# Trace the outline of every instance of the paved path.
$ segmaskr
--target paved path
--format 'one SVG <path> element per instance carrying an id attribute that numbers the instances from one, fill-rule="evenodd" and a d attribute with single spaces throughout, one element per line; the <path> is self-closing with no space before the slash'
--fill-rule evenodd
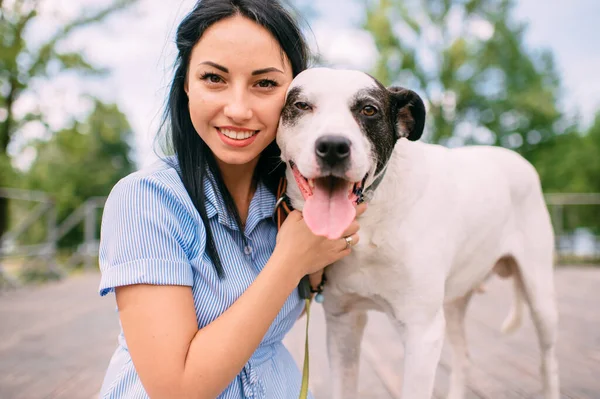
<path id="1" fill-rule="evenodd" d="M 75 398 L 89 399 L 95 397 L 99 389 L 107 363 L 115 347 L 118 324 L 113 297 L 101 298 L 95 294 L 99 276 L 92 273 L 72 277 L 64 281 L 39 287 L 0 293 L 0 399 Z M 527 316 L 522 329 L 512 336 L 503 336 L 498 329 L 509 308 L 512 289 L 508 282 L 494 279 L 488 286 L 487 292 L 474 298 L 467 317 L 467 330 L 473 364 L 467 399 L 540 398 L 540 381 L 538 375 L 538 349 L 532 324 Z M 563 398 L 600 399 L 600 268 L 562 268 L 557 271 L 557 286 L 561 316 L 560 343 L 558 350 Z M 363 399 L 384 399 L 400 397 L 403 348 L 396 333 L 382 314 L 370 313 L 362 349 L 359 388 Z M 329 398 L 324 322 L 322 308 L 317 305 L 312 308 L 310 337 L 311 361 L 311 387 L 317 399 Z M 298 362 L 303 362 L 304 317 L 286 338 L 286 344 Z M 434 390 L 436 398 L 443 398 L 447 389 L 449 372 L 449 350 L 445 347 Z"/>

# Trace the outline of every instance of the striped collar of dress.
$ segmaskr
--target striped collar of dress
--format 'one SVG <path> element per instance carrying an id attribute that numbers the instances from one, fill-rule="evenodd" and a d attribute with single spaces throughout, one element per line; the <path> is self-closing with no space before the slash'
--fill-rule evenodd
<path id="1" fill-rule="evenodd" d="M 203 182 L 203 186 L 206 199 L 207 215 L 210 218 L 217 216 L 219 223 L 228 227 L 233 230 L 238 230 L 234 217 L 229 213 L 222 195 L 217 188 L 216 181 L 212 173 L 208 171 Z M 259 181 L 254 195 L 251 201 L 245 228 L 245 233 L 250 234 L 257 224 L 264 219 L 271 219 L 276 201 L 275 195 L 269 191 L 264 182 Z"/>

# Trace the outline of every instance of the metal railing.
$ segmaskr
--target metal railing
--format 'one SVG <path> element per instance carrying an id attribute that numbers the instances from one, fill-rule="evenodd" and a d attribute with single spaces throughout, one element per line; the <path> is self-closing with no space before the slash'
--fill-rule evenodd
<path id="1" fill-rule="evenodd" d="M 600 260 L 600 237 L 589 230 L 583 230 L 580 235 L 575 232 L 567 232 L 564 225 L 567 214 L 565 210 L 580 208 L 583 206 L 595 206 L 597 210 L 593 213 L 592 217 L 594 218 L 591 222 L 596 225 L 600 225 L 600 193 L 553 193 L 544 195 L 551 215 L 556 239 L 556 248 L 559 258 L 570 258 L 577 257 L 576 244 L 577 240 L 585 239 L 589 244 L 590 253 L 583 257 L 596 261 Z"/>
<path id="2" fill-rule="evenodd" d="M 14 279 L 10 278 L 3 267 L 3 261 L 13 258 L 24 258 L 25 262 L 19 267 L 26 269 L 33 262 L 41 260 L 47 271 L 61 277 L 65 271 L 82 263 L 85 268 L 95 268 L 99 242 L 96 236 L 97 224 L 97 209 L 102 209 L 107 197 L 93 197 L 88 199 L 66 218 L 58 224 L 56 204 L 52 197 L 42 192 L 8 188 L 0 188 L 0 196 L 13 200 L 33 202 L 39 203 L 27 215 L 3 235 L 0 239 L 0 279 L 11 285 L 15 284 Z M 84 236 L 82 242 L 77 248 L 67 259 L 63 267 L 59 267 L 57 259 L 58 241 L 82 222 L 84 226 Z M 46 233 L 45 240 L 40 243 L 26 245 L 19 242 L 19 238 L 29 229 L 43 218 L 46 219 Z"/>
<path id="3" fill-rule="evenodd" d="M 14 200 L 34 202 L 39 203 L 28 214 L 0 238 L 0 279 L 5 276 L 2 265 L 3 261 L 12 257 L 22 257 L 33 261 L 42 260 L 48 271 L 61 275 L 64 271 L 81 264 L 86 268 L 96 268 L 96 260 L 98 252 L 99 240 L 96 236 L 97 226 L 97 210 L 103 208 L 107 197 L 93 197 L 88 199 L 66 218 L 58 224 L 56 205 L 52 197 L 45 193 L 37 191 L 31 191 L 9 188 L 0 188 L 0 196 Z M 581 194 L 569 193 L 554 193 L 545 195 L 546 202 L 550 211 L 557 240 L 557 253 L 569 256 L 573 250 L 564 244 L 569 242 L 570 236 L 564 229 L 565 210 L 569 207 L 575 207 L 583 205 L 591 205 L 598 206 L 598 224 L 600 224 L 600 193 Z M 82 242 L 68 258 L 62 268 L 58 266 L 57 257 L 58 241 L 82 222 L 84 226 L 84 236 Z M 39 222 L 42 218 L 46 219 L 46 233 L 45 242 L 29 245 L 19 244 L 19 237 L 35 224 Z M 593 256 L 600 260 L 600 237 L 594 235 L 592 238 L 594 250 Z M 28 266 L 26 262 L 22 267 Z"/>

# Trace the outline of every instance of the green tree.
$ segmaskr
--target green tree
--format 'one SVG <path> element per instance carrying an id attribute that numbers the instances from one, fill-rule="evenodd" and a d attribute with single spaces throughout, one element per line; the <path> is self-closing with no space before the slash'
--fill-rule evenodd
<path id="1" fill-rule="evenodd" d="M 574 130 L 562 135 L 557 136 L 538 148 L 533 155 L 533 162 L 541 177 L 542 185 L 547 193 L 600 193 L 600 112 L 598 112 L 590 128 L 583 135 L 578 131 Z M 570 231 L 578 227 L 588 227 L 600 234 L 600 207 L 596 205 L 578 205 L 565 208 L 562 213 L 558 213 L 562 218 L 559 224 L 564 231 Z"/>
<path id="2" fill-rule="evenodd" d="M 33 144 L 38 155 L 24 179 L 23 187 L 42 191 L 51 195 L 56 202 L 58 220 L 62 221 L 89 198 L 96 196 L 106 196 L 117 181 L 134 170 L 135 166 L 131 159 L 133 134 L 125 115 L 113 104 L 105 104 L 96 100 L 92 112 L 84 122 L 74 122 L 73 126 L 59 131 L 48 142 L 40 141 Z M 82 242 L 82 228 L 80 227 L 67 235 L 60 243 L 64 246 L 71 246 Z M 44 234 L 44 226 L 38 226 L 38 230 L 33 233 L 39 235 Z M 39 242 L 42 237 L 29 237 L 34 242 Z"/>
<path id="3" fill-rule="evenodd" d="M 587 133 L 583 138 L 584 155 L 582 156 L 581 169 L 588 182 L 586 186 L 588 191 L 593 192 L 600 193 L 600 110 L 596 114 L 594 122 L 589 129 Z"/>
<path id="4" fill-rule="evenodd" d="M 600 192 L 600 113 L 587 134 L 582 134 L 579 124 L 567 119 L 558 109 L 557 100 L 561 93 L 560 79 L 551 53 L 545 50 L 529 50 L 524 43 L 527 25 L 514 19 L 514 0 L 430 0 L 426 1 L 380 0 L 362 0 L 366 11 L 363 27 L 372 34 L 379 53 L 375 68 L 371 73 L 386 85 L 399 85 L 414 89 L 428 102 L 427 134 L 425 140 L 450 146 L 477 144 L 501 145 L 516 150 L 526 157 L 538 169 L 545 192 Z M 581 206 L 569 210 L 569 216 L 560 224 L 567 230 L 584 226 L 600 231 L 600 214 L 597 206 Z"/>
<path id="5" fill-rule="evenodd" d="M 522 43 L 526 25 L 516 21 L 512 14 L 513 0 L 442 0 L 420 1 L 381 0 L 365 2 L 366 16 L 364 28 L 372 34 L 380 54 L 373 74 L 386 85 L 396 84 L 409 87 L 422 94 L 429 104 L 427 139 L 433 142 L 452 145 L 479 144 L 501 145 L 515 149 L 528 157 L 538 144 L 551 139 L 560 128 L 561 114 L 557 109 L 556 100 L 559 90 L 559 81 L 552 55 L 546 51 L 530 54 Z"/>
<path id="6" fill-rule="evenodd" d="M 59 49 L 62 42 L 71 37 L 77 30 L 103 21 L 109 16 L 133 4 L 137 0 L 116 0 L 106 8 L 83 13 L 66 24 L 39 46 L 32 47 L 26 42 L 25 31 L 34 22 L 40 8 L 40 0 L 17 0 L 6 2 L 0 0 L 0 164 L 3 168 L 10 163 L 7 150 L 11 140 L 26 124 L 35 121 L 45 124 L 45 116 L 40 112 L 33 112 L 20 118 L 16 117 L 14 110 L 19 99 L 29 88 L 33 81 L 47 80 L 67 71 L 91 74 L 106 72 L 90 64 L 82 54 L 75 52 L 64 52 Z M 0 196 L 0 238 L 8 227 L 8 201 Z M 0 176 L 0 187 L 8 184 L 4 172 Z"/>

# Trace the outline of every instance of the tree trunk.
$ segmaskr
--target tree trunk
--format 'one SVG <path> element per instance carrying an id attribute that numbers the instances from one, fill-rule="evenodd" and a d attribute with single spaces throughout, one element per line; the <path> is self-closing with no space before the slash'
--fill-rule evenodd
<path id="1" fill-rule="evenodd" d="M 6 119 L 0 126 L 0 157 L 4 156 L 8 156 L 7 151 L 11 136 L 11 132 L 13 119 L 13 105 L 17 94 L 16 83 L 14 79 L 10 79 L 9 93 L 5 101 L 5 105 L 7 113 Z M 2 238 L 8 229 L 8 198 L 0 197 L 0 246 L 2 242 Z M 6 186 L 6 182 L 0 178 L 0 187 Z"/>
<path id="2" fill-rule="evenodd" d="M 7 231 L 8 229 L 8 199 L 3 197 L 0 197 L 0 246 L 2 242 L 2 238 Z"/>

